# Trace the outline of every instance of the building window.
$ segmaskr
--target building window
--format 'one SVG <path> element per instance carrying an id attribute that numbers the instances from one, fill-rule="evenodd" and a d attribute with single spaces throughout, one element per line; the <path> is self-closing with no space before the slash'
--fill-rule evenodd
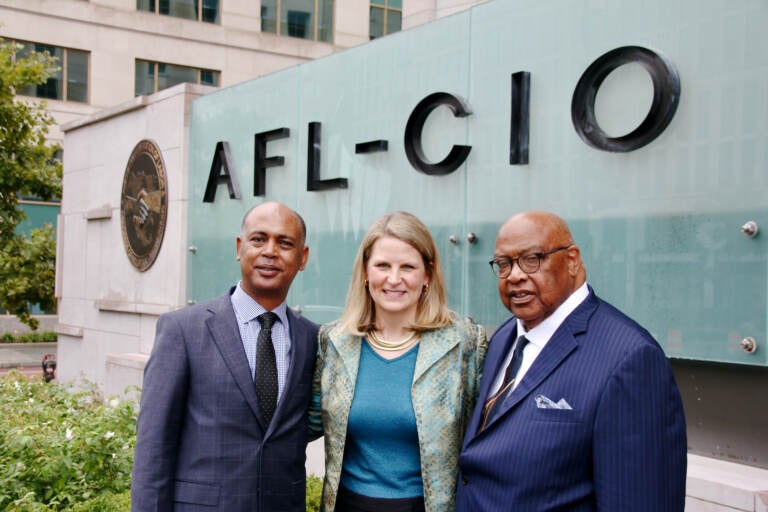
<path id="1" fill-rule="evenodd" d="M 333 24 L 333 0 L 262 0 L 261 7 L 262 32 L 268 32 L 280 35 L 325 42 L 332 42 Z"/>
<path id="2" fill-rule="evenodd" d="M 88 99 L 88 70 L 89 52 L 65 48 L 39 43 L 20 41 L 14 42 L 23 46 L 16 53 L 16 58 L 23 58 L 34 52 L 47 53 L 56 59 L 56 70 L 43 84 L 31 85 L 16 92 L 20 95 L 56 100 L 80 102 L 86 103 Z"/>
<path id="3" fill-rule="evenodd" d="M 187 19 L 211 23 L 219 23 L 219 0 L 136 0 L 137 10 L 145 11 Z"/>
<path id="4" fill-rule="evenodd" d="M 184 82 L 215 86 L 219 86 L 219 71 L 209 70 L 164 63 L 136 60 L 135 79 L 135 96 L 148 95 Z"/>
<path id="5" fill-rule="evenodd" d="M 401 30 L 402 8 L 402 0 L 371 0 L 370 13 L 370 39 L 381 37 Z"/>

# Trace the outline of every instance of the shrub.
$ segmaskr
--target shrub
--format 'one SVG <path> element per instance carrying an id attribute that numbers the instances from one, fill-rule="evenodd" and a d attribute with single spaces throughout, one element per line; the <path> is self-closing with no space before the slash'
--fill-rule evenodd
<path id="1" fill-rule="evenodd" d="M 52 331 L 34 331 L 21 334 L 15 334 L 8 332 L 5 333 L 0 336 L 0 340 L 4 343 L 30 343 L 53 342 L 57 342 L 57 334 Z"/>
<path id="2" fill-rule="evenodd" d="M 67 512 L 130 512 L 131 506 L 130 491 L 128 490 L 118 494 L 106 494 L 79 504 L 77 504 L 67 510 Z"/>
<path id="3" fill-rule="evenodd" d="M 322 491 L 323 479 L 313 475 L 307 475 L 306 500 L 306 512 L 319 512 L 321 507 L 322 499 Z"/>
<path id="4" fill-rule="evenodd" d="M 73 386 L 28 379 L 18 372 L 12 371 L 0 380 L 0 457 L 0 506 L 0 510 L 34 511 L 56 511 L 97 498 L 112 499 L 102 495 L 125 493 L 130 487 L 130 477 L 135 439 L 136 410 L 133 402 L 114 399 L 105 401 L 93 385 L 78 389 Z"/>
<path id="5" fill-rule="evenodd" d="M 0 510 L 12 512 L 130 512 L 130 479 L 135 441 L 136 408 L 133 401 L 116 399 L 104 400 L 93 384 L 86 383 L 79 388 L 57 382 L 45 383 L 37 377 L 29 379 L 13 369 L 8 375 L 0 378 L 0 455 Z M 310 474 L 307 478 L 306 512 L 320 512 L 323 479 Z"/>

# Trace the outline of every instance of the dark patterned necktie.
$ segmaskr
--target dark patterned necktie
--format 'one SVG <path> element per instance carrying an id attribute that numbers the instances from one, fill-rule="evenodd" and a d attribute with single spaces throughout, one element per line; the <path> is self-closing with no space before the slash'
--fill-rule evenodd
<path id="1" fill-rule="evenodd" d="M 261 325 L 261 329 L 258 335 L 256 360 L 255 379 L 256 393 L 267 423 L 271 421 L 276 407 L 278 394 L 278 381 L 276 360 L 274 347 L 272 341 L 271 328 L 278 319 L 276 314 L 272 312 L 267 312 L 256 317 Z"/>
<path id="2" fill-rule="evenodd" d="M 497 392 L 487 399 L 484 405 L 479 431 L 483 430 L 488 422 L 492 419 L 494 411 L 498 412 L 498 408 L 495 407 L 498 402 L 503 402 L 515 382 L 517 373 L 522 363 L 523 355 L 523 350 L 529 341 L 525 336 L 520 336 L 516 342 L 512 357 L 506 369 L 503 382 L 500 388 Z"/>

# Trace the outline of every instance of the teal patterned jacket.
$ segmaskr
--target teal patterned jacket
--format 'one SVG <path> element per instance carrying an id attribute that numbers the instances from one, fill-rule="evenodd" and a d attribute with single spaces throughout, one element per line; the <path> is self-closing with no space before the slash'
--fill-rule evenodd
<path id="1" fill-rule="evenodd" d="M 458 458 L 464 433 L 474 407 L 479 388 L 483 362 L 487 348 L 486 332 L 482 326 L 455 319 L 455 325 L 422 333 L 419 345 L 411 393 L 417 426 L 426 512 L 449 512 L 453 510 L 458 470 Z M 339 332 L 335 322 L 320 327 L 318 357 L 313 383 L 313 398 L 310 410 L 310 427 L 314 437 L 324 434 L 326 472 L 323 488 L 323 511 L 334 512 L 341 473 L 348 418 L 357 378 L 362 341 L 361 337 Z M 382 390 L 382 397 L 386 397 L 386 390 Z"/>

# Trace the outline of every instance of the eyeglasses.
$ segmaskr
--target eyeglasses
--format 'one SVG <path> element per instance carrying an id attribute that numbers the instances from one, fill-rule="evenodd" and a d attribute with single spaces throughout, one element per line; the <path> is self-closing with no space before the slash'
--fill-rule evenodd
<path id="1" fill-rule="evenodd" d="M 521 270 L 527 274 L 532 274 L 538 271 L 541 265 L 541 261 L 545 256 L 568 249 L 572 245 L 568 245 L 547 251 L 522 255 L 516 258 L 511 258 L 502 256 L 492 259 L 489 263 L 493 273 L 498 279 L 505 279 L 510 275 L 515 262 L 517 262 Z"/>

